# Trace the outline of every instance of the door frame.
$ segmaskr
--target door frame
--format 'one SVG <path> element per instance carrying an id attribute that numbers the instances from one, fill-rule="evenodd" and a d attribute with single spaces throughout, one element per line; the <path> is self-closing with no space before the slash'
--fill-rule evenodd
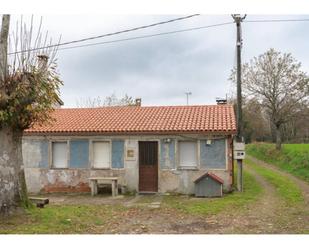
<path id="1" fill-rule="evenodd" d="M 138 172 L 138 176 L 137 189 L 139 193 L 158 193 L 159 191 L 159 178 L 160 158 L 160 139 L 141 139 L 139 140 L 138 141 L 138 149 L 137 160 Z M 140 142 L 156 142 L 157 144 L 157 182 L 156 191 L 144 191 L 140 190 L 140 186 L 139 182 L 140 176 L 140 157 Z"/>

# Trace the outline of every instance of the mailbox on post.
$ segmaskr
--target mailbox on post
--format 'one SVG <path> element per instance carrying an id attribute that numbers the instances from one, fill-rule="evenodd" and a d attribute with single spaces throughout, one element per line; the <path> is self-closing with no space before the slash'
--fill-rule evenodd
<path id="1" fill-rule="evenodd" d="M 245 159 L 245 143 L 238 142 L 234 142 L 234 159 Z"/>

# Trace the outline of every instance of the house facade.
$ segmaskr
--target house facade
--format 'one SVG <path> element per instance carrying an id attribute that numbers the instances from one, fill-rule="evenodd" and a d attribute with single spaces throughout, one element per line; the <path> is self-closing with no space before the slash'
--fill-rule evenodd
<path id="1" fill-rule="evenodd" d="M 128 191 L 165 193 L 170 192 L 189 194 L 194 194 L 194 181 L 202 175 L 208 172 L 213 174 L 223 180 L 223 189 L 230 190 L 233 182 L 233 136 L 236 131 L 236 122 L 232 105 L 177 106 L 142 107 L 138 106 L 117 107 L 56 109 L 52 115 L 53 121 L 43 126 L 34 125 L 31 129 L 26 130 L 23 137 L 23 157 L 28 191 L 32 193 L 45 192 L 90 192 L 89 182 L 88 178 L 95 176 L 115 176 L 119 178 L 119 185 Z"/>

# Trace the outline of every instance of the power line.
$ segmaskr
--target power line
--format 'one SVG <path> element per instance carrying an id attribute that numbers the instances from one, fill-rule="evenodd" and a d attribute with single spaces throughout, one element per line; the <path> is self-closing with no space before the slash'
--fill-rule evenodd
<path id="1" fill-rule="evenodd" d="M 159 36 L 164 35 L 174 34 L 178 33 L 191 31 L 209 28 L 214 27 L 222 26 L 226 25 L 233 24 L 233 22 L 224 22 L 226 23 L 222 23 L 211 25 L 203 26 L 191 28 L 179 30 L 167 32 L 163 32 L 149 35 L 140 36 L 132 37 L 121 39 L 114 40 L 87 44 L 75 46 L 60 48 L 58 50 L 74 49 L 75 48 L 88 47 L 98 45 L 108 44 L 113 43 L 127 41 L 141 39 Z"/>
<path id="2" fill-rule="evenodd" d="M 256 23 L 271 22 L 296 22 L 309 21 L 309 19 L 262 19 L 260 20 L 246 20 L 242 22 L 245 23 Z"/>
<path id="3" fill-rule="evenodd" d="M 190 18 L 195 17 L 201 14 L 194 14 L 187 16 L 173 19 L 148 25 L 141 26 L 134 28 L 129 29 L 111 33 L 81 39 L 52 45 L 36 48 L 14 52 L 9 53 L 8 55 L 16 54 L 19 53 L 32 51 L 49 48 L 54 47 L 58 47 L 76 43 L 97 39 L 101 38 L 120 34 L 156 26 L 165 24 Z M 203 29 L 231 24 L 234 22 L 226 22 L 224 23 L 220 23 L 212 25 L 203 26 L 185 29 L 167 32 L 164 32 L 148 35 L 132 37 L 127 38 L 108 41 L 87 44 L 68 47 L 60 48 L 57 50 L 62 50 L 78 48 L 106 44 L 134 40 L 147 38 L 178 33 L 196 30 Z M 243 23 L 257 23 L 278 22 L 294 22 L 309 21 L 309 19 L 263 19 L 259 20 L 244 20 Z"/>
<path id="4" fill-rule="evenodd" d="M 156 26 L 174 22 L 187 19 L 201 15 L 199 14 L 194 14 L 188 16 L 172 19 L 165 21 L 160 22 L 147 25 L 145 25 L 129 29 L 119 31 L 105 34 L 76 40 L 56 44 L 42 47 L 25 50 L 18 51 L 10 53 L 8 54 L 15 54 L 19 53 L 32 51 L 49 48 L 54 47 L 58 47 L 67 45 L 75 43 L 83 42 L 85 41 L 97 39 L 101 38 L 130 32 L 134 31 L 148 28 Z"/>

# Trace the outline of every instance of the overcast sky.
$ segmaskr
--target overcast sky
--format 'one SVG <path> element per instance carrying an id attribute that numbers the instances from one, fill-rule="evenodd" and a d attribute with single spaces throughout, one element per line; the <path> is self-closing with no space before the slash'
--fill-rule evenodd
<path id="1" fill-rule="evenodd" d="M 236 63 L 235 52 L 236 30 L 235 24 L 143 39 L 58 51 L 58 70 L 65 85 L 61 88 L 61 96 L 65 107 L 75 107 L 79 99 L 93 98 L 99 96 L 103 99 L 113 93 L 120 97 L 126 94 L 133 97 L 142 97 L 142 105 L 186 105 L 186 97 L 185 92 L 191 91 L 190 104 L 214 104 L 216 97 L 223 97 L 231 92 L 232 85 L 228 80 L 231 69 Z M 309 61 L 309 51 L 308 47 L 309 35 L 309 22 L 299 22 L 273 23 L 243 23 L 243 61 L 247 61 L 271 48 L 290 53 L 298 60 L 303 63 L 303 70 L 308 71 Z M 51 37 L 56 40 L 61 34 L 63 42 L 74 40 L 167 20 L 182 16 L 178 15 L 120 15 L 116 16 L 98 15 L 48 15 L 43 17 L 43 29 L 48 30 Z M 106 41 L 171 31 L 232 21 L 230 15 L 203 15 L 193 18 L 142 30 L 83 43 Z M 267 16 L 249 15 L 245 20 L 309 18 L 309 16 Z M 11 30 L 15 29 L 13 24 L 21 16 L 12 16 Z M 40 16 L 35 15 L 35 23 L 39 22 Z"/>

